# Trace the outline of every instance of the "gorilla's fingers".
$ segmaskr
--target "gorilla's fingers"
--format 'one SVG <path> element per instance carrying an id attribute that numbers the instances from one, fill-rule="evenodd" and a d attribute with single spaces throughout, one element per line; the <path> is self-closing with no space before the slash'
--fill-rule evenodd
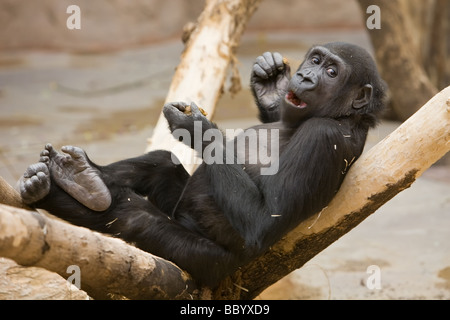
<path id="1" fill-rule="evenodd" d="M 253 67 L 253 70 L 254 74 L 260 78 L 264 79 L 268 79 L 269 77 L 267 73 L 261 68 L 261 66 L 255 63 Z"/>
<path id="2" fill-rule="evenodd" d="M 264 56 L 258 56 L 256 60 L 256 64 L 258 64 L 265 72 L 269 77 L 272 76 L 273 71 L 272 68 L 266 60 Z"/>
<path id="3" fill-rule="evenodd" d="M 277 52 L 274 52 L 273 54 L 273 58 L 275 66 L 279 71 L 283 70 L 285 66 L 284 63 L 283 58 L 281 54 Z"/>
<path id="4" fill-rule="evenodd" d="M 273 55 L 271 52 L 266 52 L 262 54 L 268 66 L 270 71 L 268 71 L 269 76 L 276 74 L 276 68 Z"/>

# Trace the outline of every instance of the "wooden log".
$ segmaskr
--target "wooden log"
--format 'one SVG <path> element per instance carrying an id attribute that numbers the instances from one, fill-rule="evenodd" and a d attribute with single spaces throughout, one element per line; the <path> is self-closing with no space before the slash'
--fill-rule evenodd
<path id="1" fill-rule="evenodd" d="M 74 226 L 64 222 L 49 218 L 42 214 L 8 206 L 0 205 L 0 256 L 12 259 L 21 265 L 41 267 L 54 272 L 67 279 L 71 275 L 67 267 L 76 266 L 80 271 L 81 289 L 87 292 L 94 298 L 101 299 L 124 297 L 131 299 L 192 299 L 198 291 L 189 275 L 170 262 L 152 255 L 126 243 L 119 239 L 109 237 L 85 228 Z"/>
<path id="2" fill-rule="evenodd" d="M 177 68 L 166 99 L 166 103 L 175 101 L 194 102 L 208 113 L 208 118 L 213 117 L 215 105 L 223 91 L 227 72 L 230 62 L 236 62 L 235 51 L 247 22 L 262 0 L 230 0 L 226 1 L 216 0 L 207 0 L 205 8 L 199 18 L 195 28 L 190 28 L 190 33 L 180 63 Z M 195 157 L 193 150 L 187 147 L 173 138 L 168 128 L 168 124 L 162 112 L 146 151 L 162 149 L 174 152 L 189 172 L 193 172 L 199 162 Z M 235 75 L 232 80 L 236 83 L 240 77 Z"/>
<path id="3" fill-rule="evenodd" d="M 29 209 L 29 207 L 23 203 L 21 198 L 18 192 L 12 187 L 0 176 L 0 204 L 4 204 L 12 206 L 19 208 L 22 208 Z"/>

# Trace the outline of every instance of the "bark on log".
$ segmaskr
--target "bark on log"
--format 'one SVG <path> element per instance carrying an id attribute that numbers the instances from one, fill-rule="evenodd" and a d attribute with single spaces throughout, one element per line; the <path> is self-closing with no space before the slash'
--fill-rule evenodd
<path id="1" fill-rule="evenodd" d="M 230 0 L 226 1 L 216 0 L 207 0 L 205 8 L 198 20 L 197 25 L 194 29 L 190 28 L 190 32 L 182 58 L 174 76 L 165 103 L 175 101 L 194 102 L 205 110 L 208 114 L 208 119 L 213 116 L 215 106 L 223 90 L 227 69 L 231 62 L 236 63 L 235 51 L 247 22 L 262 0 Z M 161 149 L 170 150 L 178 156 L 188 171 L 192 172 L 195 167 L 194 153 L 191 149 L 174 139 L 170 133 L 166 119 L 161 114 L 146 151 Z M 233 75 L 232 80 L 234 87 L 238 86 L 239 78 L 236 67 L 233 67 Z"/>
<path id="2" fill-rule="evenodd" d="M 0 300 L 89 300 L 90 298 L 86 293 L 67 281 L 62 277 L 53 272 L 37 267 L 25 267 L 18 265 L 13 261 L 5 258 L 0 258 Z"/>
<path id="3" fill-rule="evenodd" d="M 227 280 L 213 295 L 217 298 L 230 298 L 253 299 L 266 288 L 294 270 L 302 266 L 316 255 L 360 223 L 398 193 L 407 188 L 430 166 L 450 151 L 450 86 L 436 95 L 423 107 L 396 130 L 358 159 L 349 171 L 338 193 L 328 207 L 298 226 L 260 258 L 241 268 L 232 278 Z M 239 287 L 246 288 L 244 292 Z"/>
<path id="4" fill-rule="evenodd" d="M 8 259 L 0 258 L 0 300 L 48 300 L 52 299 L 63 300 L 84 300 L 89 299 L 88 295 L 74 286 L 65 281 L 60 275 L 38 267 L 26 267 L 20 266 Z M 23 203 L 18 192 L 13 188 L 0 176 L 0 204 L 4 204 L 20 208 L 31 209 Z M 2 229 L 0 224 L 0 231 Z"/>
<path id="5" fill-rule="evenodd" d="M 18 192 L 12 187 L 1 177 L 0 178 L 0 204 L 4 204 L 12 206 L 19 208 L 29 209 L 29 207 L 24 204 Z"/>
<path id="6" fill-rule="evenodd" d="M 69 278 L 67 268 L 72 265 L 79 266 L 81 278 L 81 289 L 88 292 L 90 296 L 99 299 L 107 299 L 121 297 L 132 299 L 192 299 L 197 292 L 194 284 L 189 275 L 170 262 L 142 251 L 118 239 L 108 237 L 85 228 L 78 227 L 54 219 L 50 219 L 42 214 L 8 206 L 0 205 L 0 256 L 12 259 L 23 266 L 38 266 L 57 273 L 64 278 Z"/>

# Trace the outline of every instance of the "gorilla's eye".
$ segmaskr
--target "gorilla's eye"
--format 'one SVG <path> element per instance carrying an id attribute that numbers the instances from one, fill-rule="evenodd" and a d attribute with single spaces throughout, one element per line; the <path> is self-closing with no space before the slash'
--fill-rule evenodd
<path id="1" fill-rule="evenodd" d="M 329 76 L 333 78 L 335 78 L 337 76 L 337 72 L 336 70 L 332 68 L 328 68 L 326 71 Z"/>
<path id="2" fill-rule="evenodd" d="M 320 59 L 316 57 L 313 57 L 311 60 L 312 63 L 317 65 L 320 64 Z"/>

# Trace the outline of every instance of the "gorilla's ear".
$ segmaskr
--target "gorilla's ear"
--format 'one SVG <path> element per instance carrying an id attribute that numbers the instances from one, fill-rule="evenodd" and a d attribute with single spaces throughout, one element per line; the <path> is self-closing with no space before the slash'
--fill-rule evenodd
<path id="1" fill-rule="evenodd" d="M 354 101 L 353 99 L 352 107 L 356 109 L 359 109 L 369 104 L 372 97 L 373 88 L 371 84 L 367 84 L 360 88 L 357 97 Z"/>

